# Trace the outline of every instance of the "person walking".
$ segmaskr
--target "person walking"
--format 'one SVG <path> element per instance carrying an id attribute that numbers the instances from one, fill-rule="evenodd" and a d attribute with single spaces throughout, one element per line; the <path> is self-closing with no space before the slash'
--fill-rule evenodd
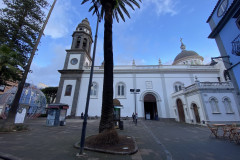
<path id="1" fill-rule="evenodd" d="M 134 111 L 132 115 L 133 122 L 135 122 L 135 116 Z"/>
<path id="2" fill-rule="evenodd" d="M 135 117 L 135 125 L 137 125 L 138 114 L 136 112 Z"/>

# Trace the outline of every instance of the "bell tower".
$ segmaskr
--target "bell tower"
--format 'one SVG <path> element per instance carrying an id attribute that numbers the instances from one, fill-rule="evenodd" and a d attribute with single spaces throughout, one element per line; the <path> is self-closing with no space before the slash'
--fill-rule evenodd
<path id="1" fill-rule="evenodd" d="M 91 66 L 92 65 L 91 52 L 91 46 L 93 42 L 92 37 L 92 33 L 91 28 L 89 22 L 87 18 L 85 18 L 76 28 L 72 35 L 72 42 L 71 49 L 66 50 L 66 56 L 64 65 L 63 69 L 59 71 L 61 75 L 56 99 L 56 103 L 61 103 L 68 104 L 69 108 L 67 112 L 67 115 L 74 116 L 78 116 L 76 110 L 77 112 L 77 107 L 79 95 L 79 92 L 82 80 L 82 74 L 87 66 Z"/>
<path id="2" fill-rule="evenodd" d="M 92 33 L 91 28 L 89 22 L 87 18 L 85 18 L 76 28 L 76 29 L 73 33 L 72 38 L 73 36 L 72 41 L 71 49 L 69 50 L 65 50 L 68 52 L 67 53 L 64 66 L 64 70 L 68 70 L 77 69 L 84 70 L 84 67 L 89 66 L 90 66 L 92 62 L 90 54 L 91 52 L 91 46 L 93 42 L 92 37 Z"/>

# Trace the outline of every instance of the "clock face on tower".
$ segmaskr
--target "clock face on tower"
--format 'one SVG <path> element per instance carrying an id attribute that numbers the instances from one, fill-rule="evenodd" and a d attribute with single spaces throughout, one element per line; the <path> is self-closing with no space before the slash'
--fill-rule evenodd
<path id="1" fill-rule="evenodd" d="M 74 65 L 78 63 L 78 59 L 76 58 L 72 58 L 70 62 L 73 66 Z"/>
<path id="2" fill-rule="evenodd" d="M 217 16 L 220 17 L 224 14 L 227 8 L 228 4 L 228 0 L 223 0 L 220 5 L 218 9 Z"/>

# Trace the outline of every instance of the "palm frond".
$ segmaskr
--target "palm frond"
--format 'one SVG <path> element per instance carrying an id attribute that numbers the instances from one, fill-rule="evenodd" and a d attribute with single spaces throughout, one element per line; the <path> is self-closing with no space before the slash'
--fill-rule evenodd
<path id="1" fill-rule="evenodd" d="M 115 15 L 115 16 L 118 23 L 119 23 L 119 19 L 118 14 L 116 10 L 115 9 L 113 14 Z"/>
<path id="2" fill-rule="evenodd" d="M 122 9 L 124 13 L 130 18 L 130 14 L 129 13 L 125 7 L 125 5 L 122 1 L 120 4 L 119 2 L 119 5 L 121 9 L 121 11 Z"/>
<path id="3" fill-rule="evenodd" d="M 134 10 L 135 10 L 132 4 L 127 0 L 121 0 L 125 3 Z"/>
<path id="4" fill-rule="evenodd" d="M 125 19 L 123 14 L 120 8 L 119 7 L 115 9 L 117 9 L 117 11 L 124 22 L 125 22 Z"/>
<path id="5" fill-rule="evenodd" d="M 131 2 L 139 8 L 140 8 L 140 5 L 135 1 L 137 0 L 128 0 Z M 139 0 L 140 2 L 142 1 L 140 0 Z"/>
<path id="6" fill-rule="evenodd" d="M 93 8 L 94 9 L 95 9 L 94 5 L 90 7 L 88 11 L 91 12 Z"/>
<path id="7" fill-rule="evenodd" d="M 81 4 L 83 4 L 89 1 L 90 0 L 83 0 Z"/>

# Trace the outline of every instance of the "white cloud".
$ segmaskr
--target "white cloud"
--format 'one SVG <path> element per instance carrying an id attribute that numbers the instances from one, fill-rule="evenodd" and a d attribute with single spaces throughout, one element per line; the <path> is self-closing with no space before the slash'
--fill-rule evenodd
<path id="1" fill-rule="evenodd" d="M 31 69 L 33 72 L 34 73 L 29 73 L 28 77 L 27 82 L 32 83 L 33 83 L 36 85 L 40 83 L 43 83 L 49 86 L 58 86 L 60 78 L 60 73 L 57 71 L 63 69 L 64 62 L 66 55 L 65 49 L 68 48 L 69 48 L 69 46 L 65 46 L 57 45 L 52 47 L 55 49 L 53 49 L 55 56 L 53 57 L 55 57 L 48 66 L 42 67 L 41 67 L 33 61 L 33 63 L 31 67 Z M 46 61 L 48 60 L 46 56 Z"/>
<path id="2" fill-rule="evenodd" d="M 67 29 L 69 28 L 68 25 L 72 23 L 71 21 L 70 14 L 69 14 L 72 8 L 71 3 L 71 1 L 60 1 L 62 0 L 58 1 L 57 2 L 53 10 L 52 15 L 51 15 L 48 23 L 44 32 L 46 36 L 47 35 L 50 36 L 53 38 L 60 38 L 68 34 L 69 30 Z"/>
<path id="3" fill-rule="evenodd" d="M 158 16 L 162 15 L 169 14 L 172 16 L 177 15 L 175 14 L 179 14 L 178 13 L 177 7 L 176 7 L 179 2 L 178 0 L 147 0 L 143 1 L 142 7 L 144 8 L 149 5 L 154 5 L 155 7 L 156 12 Z"/>

